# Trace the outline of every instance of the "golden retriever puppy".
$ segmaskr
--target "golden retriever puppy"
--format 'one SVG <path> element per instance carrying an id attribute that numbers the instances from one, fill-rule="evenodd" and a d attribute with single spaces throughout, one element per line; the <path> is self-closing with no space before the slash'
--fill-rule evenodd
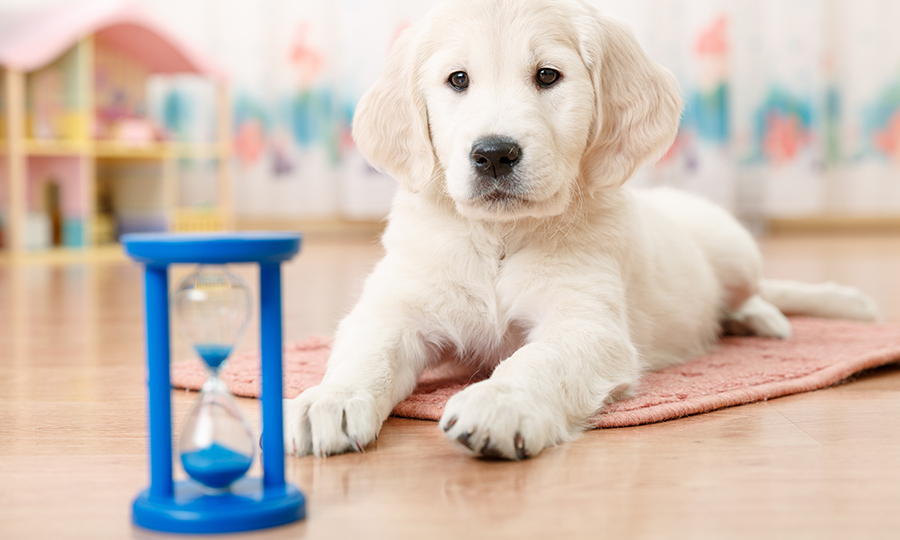
<path id="1" fill-rule="evenodd" d="M 641 164 L 663 153 L 676 135 L 682 104 L 673 75 L 647 57 L 627 28 L 579 0 L 451 0 L 402 34 L 394 46 L 382 76 L 359 103 L 352 131 L 360 150 L 373 165 L 401 182 L 383 239 L 386 254 L 367 281 L 361 300 L 340 325 L 323 383 L 286 402 L 285 440 L 287 453 L 325 455 L 362 450 L 375 437 L 394 406 L 410 395 L 423 368 L 450 358 L 492 371 L 490 378 L 469 387 L 449 400 L 439 425 L 448 437 L 480 456 L 523 459 L 577 435 L 604 404 L 633 392 L 643 372 L 682 362 L 709 350 L 723 330 L 787 339 L 792 331 L 779 306 L 803 313 L 875 319 L 874 303 L 854 288 L 761 281 L 761 257 L 751 235 L 724 210 L 693 196 L 670 190 L 636 192 L 622 186 Z"/>

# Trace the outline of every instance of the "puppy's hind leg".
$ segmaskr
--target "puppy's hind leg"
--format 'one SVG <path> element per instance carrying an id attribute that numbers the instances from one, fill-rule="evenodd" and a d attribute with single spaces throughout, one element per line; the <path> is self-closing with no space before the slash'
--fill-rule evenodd
<path id="1" fill-rule="evenodd" d="M 737 309 L 726 314 L 722 324 L 724 333 L 734 335 L 752 335 L 784 339 L 790 338 L 792 334 L 791 326 L 789 321 L 778 307 L 767 301 L 759 295 L 752 296 Z"/>
<path id="2" fill-rule="evenodd" d="M 751 297 L 739 308 L 727 314 L 723 322 L 724 333 L 735 335 L 753 335 L 786 339 L 791 336 L 791 326 L 785 315 L 804 315 L 827 318 L 836 318 L 863 321 L 879 321 L 881 317 L 877 306 L 873 300 L 858 289 L 833 283 L 811 284 L 793 281 L 779 280 L 761 280 L 758 294 Z"/>
<path id="3" fill-rule="evenodd" d="M 881 317 L 877 306 L 871 298 L 856 288 L 837 284 L 832 282 L 813 284 L 783 280 L 761 280 L 759 295 L 767 301 L 775 305 L 782 312 L 789 315 L 806 315 L 818 317 L 845 319 L 863 321 L 879 321 Z"/>

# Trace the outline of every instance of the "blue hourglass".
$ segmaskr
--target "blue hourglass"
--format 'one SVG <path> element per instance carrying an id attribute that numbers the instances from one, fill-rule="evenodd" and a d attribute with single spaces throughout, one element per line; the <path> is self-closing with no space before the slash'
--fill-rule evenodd
<path id="1" fill-rule="evenodd" d="M 220 265 L 202 265 L 182 280 L 173 295 L 176 327 L 205 363 L 209 370 L 208 380 L 202 388 L 197 402 L 184 425 L 179 446 L 180 458 L 185 472 L 194 480 L 213 491 L 226 489 L 249 470 L 254 456 L 254 440 L 249 428 L 229 391 L 218 374 L 247 325 L 250 313 L 250 296 L 247 288 L 239 278 Z"/>
<path id="2" fill-rule="evenodd" d="M 300 251 L 301 235 L 293 233 L 244 233 L 214 234 L 131 234 L 121 237 L 126 254 L 144 265 L 149 451 L 149 485 L 133 501 L 132 520 L 139 527 L 159 531 L 182 533 L 224 533 L 254 530 L 287 524 L 305 518 L 305 496 L 293 485 L 285 481 L 283 437 L 281 263 L 290 260 Z M 262 448 L 257 452 L 255 440 L 232 397 L 217 374 L 231 353 L 250 317 L 250 293 L 241 281 L 225 269 L 224 264 L 253 264 L 259 267 L 259 308 Z M 175 482 L 174 475 L 170 377 L 170 298 L 178 329 L 209 367 L 209 377 L 177 443 L 177 455 L 189 478 Z M 201 265 L 178 285 L 173 295 L 169 295 L 169 265 L 197 264 Z M 263 476 L 246 474 L 258 453 Z"/>

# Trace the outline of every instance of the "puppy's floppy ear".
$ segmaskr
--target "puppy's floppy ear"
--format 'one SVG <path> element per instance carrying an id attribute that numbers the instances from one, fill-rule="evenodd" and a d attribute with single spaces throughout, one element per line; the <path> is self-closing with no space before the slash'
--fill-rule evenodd
<path id="1" fill-rule="evenodd" d="M 404 31 L 395 42 L 389 55 L 386 67 L 377 81 L 363 96 L 355 112 L 352 129 L 354 139 L 363 156 L 376 168 L 400 181 L 411 191 L 416 192 L 423 188 L 431 179 L 436 162 L 430 138 L 425 101 L 419 89 L 418 70 L 419 59 L 415 49 L 415 28 L 411 27 Z"/>
<path id="2" fill-rule="evenodd" d="M 650 158 L 658 158 L 672 144 L 679 125 L 682 103 L 674 76 L 647 56 L 630 30 L 622 23 L 596 13 L 582 30 L 582 55 L 591 75 L 594 87 L 597 113 L 591 137 L 583 157 L 582 170 L 590 183 L 588 187 L 591 192 L 619 186 L 632 176 L 638 167 Z"/>

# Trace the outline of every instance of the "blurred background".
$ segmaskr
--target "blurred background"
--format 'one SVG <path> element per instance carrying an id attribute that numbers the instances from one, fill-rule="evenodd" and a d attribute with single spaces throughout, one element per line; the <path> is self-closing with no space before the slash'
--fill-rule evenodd
<path id="1" fill-rule="evenodd" d="M 0 0 L 0 61 L 5 68 L 3 166 L 0 175 L 0 225 L 6 250 L 106 244 L 123 232 L 143 230 L 208 230 L 233 227 L 289 227 L 313 223 L 376 223 L 386 215 L 395 183 L 370 168 L 356 151 L 349 130 L 355 104 L 379 74 L 396 35 L 443 0 L 333 0 L 326 2 L 291 0 L 141 0 L 136 3 L 142 15 L 137 24 L 131 3 L 102 0 Z M 892 0 L 591 0 L 602 12 L 628 22 L 651 57 L 672 71 L 680 81 L 686 106 L 677 141 L 659 162 L 641 171 L 633 185 L 674 185 L 702 194 L 727 207 L 756 228 L 898 228 L 900 222 L 900 4 Z M 65 26 L 67 18 L 77 39 L 41 61 L 21 62 L 51 20 Z M 190 61 L 179 69 L 153 60 L 163 45 L 142 41 L 133 28 L 147 22 Z M 81 121 L 72 111 L 87 111 Z"/>

